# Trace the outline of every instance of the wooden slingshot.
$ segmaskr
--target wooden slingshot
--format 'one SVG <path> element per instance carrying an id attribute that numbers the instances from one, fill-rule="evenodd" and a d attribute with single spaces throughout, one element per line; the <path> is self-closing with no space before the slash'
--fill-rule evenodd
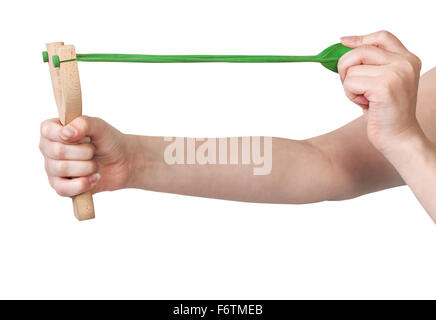
<path id="1" fill-rule="evenodd" d="M 63 60 L 71 60 L 76 58 L 75 46 L 71 45 L 66 45 L 62 42 L 55 42 L 46 44 L 48 56 L 48 62 L 55 100 L 57 105 L 60 122 L 65 126 L 76 118 L 82 115 L 82 104 L 81 89 L 77 61 L 71 61 L 63 63 L 57 68 L 54 67 L 52 57 L 57 56 Z M 87 220 L 95 218 L 94 205 L 91 190 L 82 194 L 72 197 L 74 212 L 75 217 L 80 221 Z"/>
<path id="2" fill-rule="evenodd" d="M 77 61 L 106 62 L 154 63 L 187 63 L 210 62 L 256 63 L 301 62 L 317 62 L 326 68 L 334 72 L 338 72 L 337 65 L 339 59 L 346 53 L 353 49 L 344 46 L 340 43 L 330 46 L 317 55 L 309 56 L 275 56 L 223 55 L 154 55 L 132 54 L 76 54 L 75 49 L 73 45 L 66 45 L 62 42 L 54 42 L 46 45 L 47 51 L 43 52 L 43 57 L 44 61 L 49 63 L 49 68 L 60 120 L 64 126 L 76 118 L 82 115 L 81 89 L 78 71 Z M 72 197 L 75 216 L 81 221 L 95 218 L 93 201 L 91 191 Z"/>

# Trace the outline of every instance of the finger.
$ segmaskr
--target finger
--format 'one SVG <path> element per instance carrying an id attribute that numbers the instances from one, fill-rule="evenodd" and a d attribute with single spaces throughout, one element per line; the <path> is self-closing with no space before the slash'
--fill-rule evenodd
<path id="1" fill-rule="evenodd" d="M 75 178 L 71 179 L 58 177 L 49 177 L 49 182 L 52 187 L 59 195 L 71 197 L 85 192 L 90 190 L 97 184 L 100 179 L 100 174 L 97 173 L 92 175 L 84 177 Z"/>
<path id="2" fill-rule="evenodd" d="M 59 133 L 62 128 L 62 126 L 59 120 L 57 119 L 49 119 L 47 120 L 46 120 L 41 123 L 40 130 L 41 136 L 52 141 L 63 141 L 60 137 Z"/>
<path id="3" fill-rule="evenodd" d="M 376 46 L 383 49 L 396 53 L 404 53 L 408 51 L 399 39 L 391 33 L 385 30 L 381 31 L 362 36 L 349 36 L 341 38 L 341 42 L 346 46 L 354 48 L 364 45 L 369 45 Z"/>
<path id="4" fill-rule="evenodd" d="M 383 65 L 388 64 L 392 61 L 392 57 L 390 53 L 379 48 L 371 46 L 363 46 L 349 52 L 342 56 L 338 63 L 338 70 L 340 74 L 342 82 L 345 79 L 348 68 L 352 66 L 364 64 L 365 65 Z"/>
<path id="5" fill-rule="evenodd" d="M 348 68 L 347 72 L 345 76 L 348 77 L 366 77 L 364 76 L 375 77 L 380 76 L 383 74 L 384 70 L 383 68 L 379 66 L 367 65 L 360 65 L 356 66 L 353 66 L 349 68 Z"/>
<path id="6" fill-rule="evenodd" d="M 344 82 L 344 87 L 345 93 L 349 100 L 358 105 L 362 108 L 364 109 L 368 108 L 369 104 L 369 102 L 365 97 L 364 95 L 366 91 L 364 89 L 363 91 L 364 85 L 361 81 L 362 77 L 347 77 Z"/>
<path id="7" fill-rule="evenodd" d="M 362 95 L 358 95 L 346 90 L 345 89 L 345 93 L 349 100 L 361 107 L 363 109 L 367 109 L 369 106 L 369 101 Z"/>
<path id="8" fill-rule="evenodd" d="M 343 85 L 345 90 L 355 95 L 367 95 L 372 89 L 377 81 L 376 80 L 375 82 L 376 78 L 370 77 L 346 77 Z"/>
<path id="9" fill-rule="evenodd" d="M 91 160 L 85 161 L 56 160 L 49 158 L 45 158 L 45 167 L 46 171 L 49 176 L 66 177 L 74 177 L 87 176 L 97 172 L 98 170 L 98 166 L 96 162 Z"/>
<path id="10" fill-rule="evenodd" d="M 361 92 L 357 92 L 354 90 L 350 90 L 350 88 L 355 88 L 353 87 L 355 86 L 362 85 L 361 83 L 357 83 L 351 87 L 349 79 L 351 79 L 352 82 L 354 78 L 348 76 L 344 82 L 344 90 L 346 95 L 349 99 L 349 100 L 358 105 L 363 109 L 367 109 L 369 105 L 369 101 L 367 99 Z"/>
<path id="11" fill-rule="evenodd" d="M 44 138 L 41 138 L 40 145 L 40 149 L 44 156 L 48 157 L 55 160 L 90 160 L 93 158 L 95 151 L 95 145 L 88 143 L 89 144 L 84 144 L 70 145 L 58 142 L 54 142 Z"/>

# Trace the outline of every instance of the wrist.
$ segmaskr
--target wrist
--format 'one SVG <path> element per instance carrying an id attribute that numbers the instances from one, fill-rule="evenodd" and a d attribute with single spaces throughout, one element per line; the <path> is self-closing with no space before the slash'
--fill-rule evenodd
<path id="1" fill-rule="evenodd" d="M 157 162 L 152 149 L 151 137 L 136 135 L 127 135 L 128 143 L 127 142 L 128 155 L 127 159 L 129 166 L 129 177 L 126 184 L 126 188 L 133 188 L 148 189 L 147 185 L 151 184 L 153 175 L 152 176 L 153 168 L 156 166 Z"/>
<path id="2" fill-rule="evenodd" d="M 128 177 L 125 188 L 139 188 L 138 184 L 141 176 L 144 170 L 144 165 L 143 144 L 142 137 L 137 135 L 125 134 L 126 142 L 126 160 L 128 171 Z"/>
<path id="3" fill-rule="evenodd" d="M 389 147 L 382 151 L 383 155 L 395 166 L 398 166 L 410 162 L 413 158 L 417 156 L 426 154 L 432 148 L 432 144 L 425 135 L 418 123 L 417 123 L 412 126 L 398 135 L 394 138 L 390 140 Z"/>

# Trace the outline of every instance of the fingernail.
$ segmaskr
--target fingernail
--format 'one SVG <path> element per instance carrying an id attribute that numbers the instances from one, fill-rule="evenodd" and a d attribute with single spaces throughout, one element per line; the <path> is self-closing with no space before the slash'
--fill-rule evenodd
<path id="1" fill-rule="evenodd" d="M 76 134 L 76 130 L 73 128 L 69 126 L 65 126 L 61 131 L 60 135 L 62 139 L 67 140 L 71 138 Z"/>
<path id="2" fill-rule="evenodd" d="M 342 43 L 352 43 L 357 42 L 358 38 L 357 36 L 343 36 L 345 37 L 341 37 L 340 39 Z"/>
<path id="3" fill-rule="evenodd" d="M 101 178 L 101 175 L 98 173 L 96 173 L 94 174 L 89 177 L 89 181 L 91 185 L 92 186 L 96 184 Z"/>

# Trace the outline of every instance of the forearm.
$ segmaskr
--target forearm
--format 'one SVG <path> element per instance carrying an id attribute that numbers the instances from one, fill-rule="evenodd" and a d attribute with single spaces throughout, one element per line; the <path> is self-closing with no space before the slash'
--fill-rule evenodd
<path id="1" fill-rule="evenodd" d="M 241 163 L 241 147 L 238 150 L 238 164 L 219 164 L 219 160 L 216 164 L 168 164 L 163 157 L 169 143 L 160 137 L 130 136 L 136 140 L 132 161 L 132 178 L 127 187 L 138 188 L 155 191 L 222 199 L 255 202 L 280 203 L 305 203 L 321 201 L 329 199 L 330 185 L 332 179 L 329 159 L 317 148 L 307 142 L 276 138 L 272 139 L 272 160 L 270 173 L 263 175 L 255 175 L 253 169 L 259 166 L 252 163 L 248 164 Z M 196 149 L 202 144 L 201 140 L 195 144 Z M 238 146 L 242 144 L 239 137 Z"/>
<path id="2" fill-rule="evenodd" d="M 397 143 L 394 143 L 392 148 L 386 155 L 387 159 L 391 162 L 412 190 L 422 205 L 436 224 L 436 147 L 425 135 L 418 125 L 410 130 L 413 132 L 407 134 L 407 136 Z"/>

